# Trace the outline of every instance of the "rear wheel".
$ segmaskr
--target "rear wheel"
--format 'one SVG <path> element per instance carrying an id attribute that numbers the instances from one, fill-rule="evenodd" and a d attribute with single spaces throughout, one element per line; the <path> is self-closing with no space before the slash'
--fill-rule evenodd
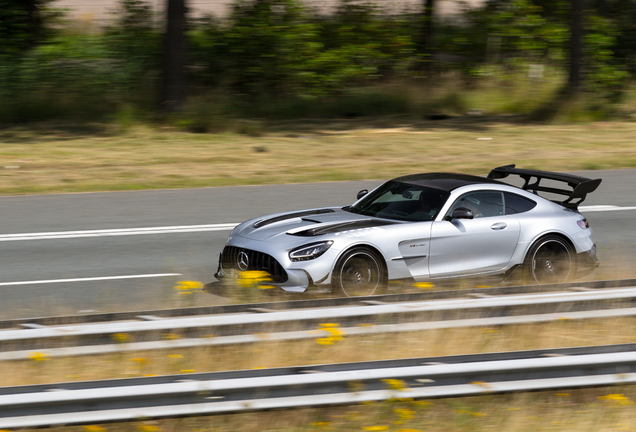
<path id="1" fill-rule="evenodd" d="M 532 283 L 543 284 L 552 284 L 566 282 L 572 273 L 574 263 L 572 249 L 568 242 L 562 238 L 554 235 L 549 235 L 540 239 L 533 245 L 528 254 L 526 262 L 526 271 L 527 277 Z"/>
<path id="2" fill-rule="evenodd" d="M 383 261 L 377 252 L 365 247 L 356 247 L 344 253 L 337 262 L 334 271 L 332 279 L 332 284 L 341 295 L 348 297 L 382 294 L 386 290 L 387 284 L 387 278 Z"/>

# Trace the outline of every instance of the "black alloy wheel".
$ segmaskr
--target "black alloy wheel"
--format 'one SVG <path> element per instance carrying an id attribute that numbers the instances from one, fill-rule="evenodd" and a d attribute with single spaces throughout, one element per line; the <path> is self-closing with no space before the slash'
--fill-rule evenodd
<path id="1" fill-rule="evenodd" d="M 346 297 L 365 296 L 384 293 L 387 286 L 387 276 L 382 258 L 374 251 L 368 248 L 362 247 L 356 247 L 346 252 L 340 257 L 334 269 L 332 284 L 340 294 Z"/>
<path id="2" fill-rule="evenodd" d="M 568 242 L 562 238 L 554 235 L 548 235 L 538 240 L 532 247 L 528 255 L 529 261 L 527 264 L 530 281 L 539 284 L 553 284 L 566 282 L 572 273 L 573 265 L 573 256 L 572 249 Z"/>

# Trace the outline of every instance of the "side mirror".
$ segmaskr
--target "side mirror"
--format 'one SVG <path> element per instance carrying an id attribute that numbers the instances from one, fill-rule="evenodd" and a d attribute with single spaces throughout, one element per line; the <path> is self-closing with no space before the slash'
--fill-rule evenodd
<path id="1" fill-rule="evenodd" d="M 368 194 L 368 190 L 367 189 L 363 189 L 358 192 L 357 197 L 358 200 L 362 198 L 363 197 Z"/>
<path id="2" fill-rule="evenodd" d="M 475 218 L 473 213 L 470 209 L 463 207 L 458 207 L 453 211 L 451 216 L 447 216 L 445 219 L 449 221 L 453 219 L 471 219 Z"/>

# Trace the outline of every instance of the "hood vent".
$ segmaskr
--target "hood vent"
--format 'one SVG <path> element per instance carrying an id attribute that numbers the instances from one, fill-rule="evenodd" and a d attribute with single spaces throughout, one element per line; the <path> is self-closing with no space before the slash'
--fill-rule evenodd
<path id="1" fill-rule="evenodd" d="M 345 231 L 391 225 L 398 222 L 394 222 L 371 219 L 367 219 L 363 220 L 358 220 L 350 221 L 311 228 L 305 230 L 293 232 L 289 232 L 286 234 L 297 236 L 306 237 L 317 236 L 327 234 L 331 234 Z"/>
<path id="2" fill-rule="evenodd" d="M 320 209 L 318 210 L 312 210 L 290 213 L 275 217 L 267 219 L 263 219 L 258 221 L 253 224 L 253 228 L 259 228 L 271 224 L 289 219 L 300 218 L 307 216 L 321 214 L 332 213 L 336 211 L 332 209 Z"/>

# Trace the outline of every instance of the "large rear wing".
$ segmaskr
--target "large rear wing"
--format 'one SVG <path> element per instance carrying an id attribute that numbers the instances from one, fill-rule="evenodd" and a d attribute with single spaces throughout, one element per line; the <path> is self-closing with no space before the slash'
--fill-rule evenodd
<path id="1" fill-rule="evenodd" d="M 521 177 L 525 182 L 521 188 L 538 195 L 538 192 L 543 192 L 567 196 L 566 200 L 560 201 L 553 201 L 568 208 L 577 209 L 579 204 L 584 201 L 588 193 L 595 191 L 603 179 L 589 179 L 584 177 L 568 174 L 544 171 L 524 169 L 517 169 L 513 164 L 494 168 L 488 175 L 488 179 L 499 179 L 507 177 L 512 174 Z M 562 189 L 554 187 L 543 186 L 539 183 L 544 179 L 567 183 L 573 190 Z"/>

